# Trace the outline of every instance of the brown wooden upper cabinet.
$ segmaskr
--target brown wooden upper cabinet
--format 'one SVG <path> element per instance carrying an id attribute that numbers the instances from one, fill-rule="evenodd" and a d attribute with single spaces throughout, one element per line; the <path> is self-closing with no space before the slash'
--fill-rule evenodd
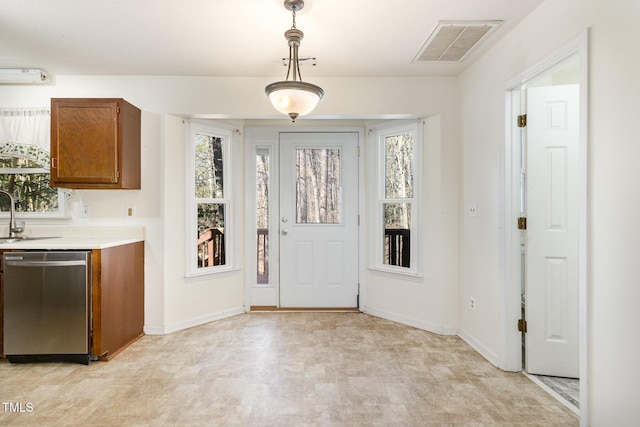
<path id="1" fill-rule="evenodd" d="M 141 125 L 141 111 L 123 99 L 115 98 L 52 98 L 51 103 L 51 155 L 50 182 L 52 187 L 79 189 L 141 189 L 141 158 L 140 147 Z"/>

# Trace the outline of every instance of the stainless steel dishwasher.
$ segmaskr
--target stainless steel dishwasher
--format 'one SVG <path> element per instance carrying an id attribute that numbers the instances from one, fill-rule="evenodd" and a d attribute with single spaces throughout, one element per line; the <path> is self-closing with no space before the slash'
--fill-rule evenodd
<path id="1" fill-rule="evenodd" d="M 61 361 L 78 362 L 88 364 L 90 355 L 91 295 L 91 280 L 90 251 L 27 251 L 3 253 L 4 273 L 3 290 L 4 352 L 10 362 L 19 363 L 42 361 Z"/>

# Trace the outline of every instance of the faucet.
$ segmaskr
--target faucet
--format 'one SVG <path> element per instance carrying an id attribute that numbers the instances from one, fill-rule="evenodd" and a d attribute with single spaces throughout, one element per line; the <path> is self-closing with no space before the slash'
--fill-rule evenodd
<path id="1" fill-rule="evenodd" d="M 0 193 L 4 194 L 9 197 L 10 201 L 10 212 L 9 233 L 9 237 L 15 237 L 24 231 L 24 227 L 18 227 L 16 223 L 15 214 L 15 201 L 13 196 L 8 192 L 4 190 L 0 189 Z"/>

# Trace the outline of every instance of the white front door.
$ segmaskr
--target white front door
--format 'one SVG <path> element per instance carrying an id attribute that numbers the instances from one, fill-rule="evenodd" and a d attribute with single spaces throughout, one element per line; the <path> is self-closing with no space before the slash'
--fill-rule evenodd
<path id="1" fill-rule="evenodd" d="M 280 275 L 280 306 L 284 308 L 356 308 L 358 301 L 358 134 L 354 132 L 334 133 L 301 133 L 280 133 L 280 205 L 279 209 Z"/>
<path id="2" fill-rule="evenodd" d="M 577 378 L 579 374 L 578 262 L 579 244 L 579 84 L 527 89 L 527 185 L 526 210 L 527 214 L 526 249 L 525 309 L 527 324 L 525 347 L 526 372 L 537 374 Z"/>

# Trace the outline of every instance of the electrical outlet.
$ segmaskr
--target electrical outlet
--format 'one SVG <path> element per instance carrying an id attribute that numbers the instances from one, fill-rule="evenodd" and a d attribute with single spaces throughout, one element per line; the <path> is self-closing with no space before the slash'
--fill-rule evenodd
<path id="1" fill-rule="evenodd" d="M 475 297 L 471 296 L 469 306 L 472 311 L 475 311 L 476 307 L 476 301 Z"/>
<path id="2" fill-rule="evenodd" d="M 478 206 L 477 202 L 473 202 L 468 205 L 468 216 L 472 217 L 476 217 L 478 214 Z"/>
<path id="3" fill-rule="evenodd" d="M 135 216 L 135 205 L 128 205 L 126 206 L 125 207 L 125 217 L 130 218 L 134 218 Z"/>

